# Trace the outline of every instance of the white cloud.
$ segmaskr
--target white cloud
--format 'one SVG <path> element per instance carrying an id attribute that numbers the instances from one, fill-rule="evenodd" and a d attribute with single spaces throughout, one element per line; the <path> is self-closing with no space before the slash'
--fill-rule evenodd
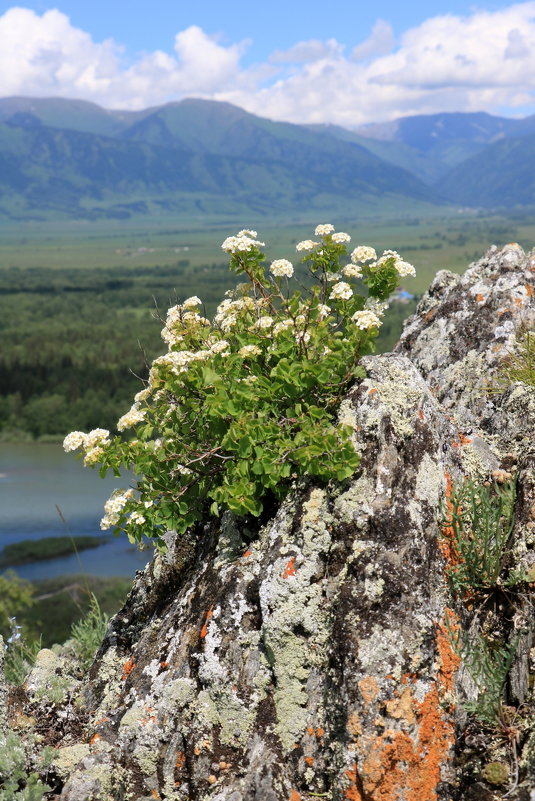
<path id="1" fill-rule="evenodd" d="M 369 38 L 360 44 L 354 47 L 351 54 L 354 61 L 364 61 L 372 57 L 382 55 L 390 52 L 394 48 L 395 40 L 393 29 L 390 23 L 384 20 L 380 19 L 376 21 Z"/>
<path id="2" fill-rule="evenodd" d="M 396 46 L 390 23 L 378 19 L 366 41 L 311 40 L 298 43 L 284 51 L 275 51 L 267 62 L 243 69 L 240 60 L 249 42 L 226 44 L 195 25 L 175 34 L 174 50 L 148 52 L 127 63 L 123 49 L 112 40 L 96 43 L 88 33 L 74 27 L 63 13 L 52 9 L 41 16 L 25 8 L 12 8 L 0 17 L 0 96 L 14 95 L 79 97 L 110 107 L 143 108 L 192 95 L 230 101 L 260 115 L 297 122 L 330 122 L 351 126 L 413 114 L 458 110 L 462 111 L 535 108 L 535 0 L 531 0 L 495 12 L 478 10 L 465 17 L 447 15 L 431 18 L 404 33 Z"/>
<path id="3" fill-rule="evenodd" d="M 334 39 L 330 39 L 326 42 L 315 40 L 310 40 L 298 43 L 285 51 L 276 50 L 270 57 L 270 63 L 303 63 L 313 61 L 324 58 L 332 57 L 336 58 L 342 54 L 344 47 Z"/>

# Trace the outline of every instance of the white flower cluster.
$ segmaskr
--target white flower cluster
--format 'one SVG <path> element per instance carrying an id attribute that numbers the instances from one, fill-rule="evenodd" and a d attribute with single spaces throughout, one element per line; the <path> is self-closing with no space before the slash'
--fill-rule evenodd
<path id="1" fill-rule="evenodd" d="M 99 462 L 104 453 L 104 448 L 99 446 L 94 447 L 86 451 L 83 462 L 84 466 L 93 466 Z"/>
<path id="2" fill-rule="evenodd" d="M 394 266 L 400 277 L 415 276 L 416 272 L 414 266 L 403 260 L 401 256 L 396 251 L 390 250 L 386 250 L 378 261 L 375 267 L 379 268 L 392 259 L 394 260 Z"/>
<path id="3" fill-rule="evenodd" d="M 376 260 L 377 256 L 375 249 L 371 247 L 361 245 L 357 247 L 352 251 L 351 256 L 351 261 L 354 263 L 363 262 L 372 260 Z"/>
<path id="4" fill-rule="evenodd" d="M 339 232 L 332 235 L 332 241 L 338 244 L 350 243 L 351 239 L 350 235 L 344 232 Z"/>
<path id="5" fill-rule="evenodd" d="M 352 263 L 345 266 L 342 270 L 343 275 L 350 278 L 358 278 L 362 277 L 363 272 L 362 271 L 362 266 Z"/>
<path id="6" fill-rule="evenodd" d="M 102 453 L 102 448 L 109 444 L 110 431 L 98 428 L 86 433 L 79 431 L 74 431 L 70 433 L 64 438 L 63 445 L 65 452 L 73 451 L 82 448 L 88 452 L 96 448 L 100 448 Z"/>
<path id="7" fill-rule="evenodd" d="M 338 244 L 346 243 L 351 241 L 351 237 L 345 232 L 332 233 L 336 230 L 332 224 L 321 224 L 315 227 L 315 236 L 325 236 L 332 234 L 331 240 Z M 300 243 L 297 247 L 298 250 L 302 250 L 313 249 L 308 247 L 301 247 L 299 245 L 310 244 L 312 240 L 305 240 L 305 242 Z M 313 243 L 316 245 L 320 243 Z"/>
<path id="8" fill-rule="evenodd" d="M 168 310 L 165 326 L 162 330 L 161 335 L 163 340 L 167 343 L 170 348 L 183 341 L 184 335 L 187 331 L 200 325 L 209 325 L 210 321 L 200 315 L 197 311 L 192 311 L 203 302 L 196 296 L 189 298 L 182 304 L 175 305 Z"/>
<path id="9" fill-rule="evenodd" d="M 115 490 L 105 504 L 104 507 L 105 514 L 100 523 L 100 527 L 103 531 L 116 525 L 119 521 L 121 513 L 128 501 L 132 500 L 134 496 L 134 492 L 131 488 L 127 490 Z"/>
<path id="10" fill-rule="evenodd" d="M 65 452 L 74 451 L 84 446 L 86 435 L 84 432 L 78 431 L 73 431 L 68 434 L 64 439 L 63 444 L 63 448 Z"/>
<path id="11" fill-rule="evenodd" d="M 294 321 L 289 318 L 281 321 L 277 323 L 273 326 L 273 336 L 277 336 L 284 331 L 294 327 Z"/>
<path id="12" fill-rule="evenodd" d="M 224 300 L 218 305 L 214 319 L 214 323 L 221 326 L 225 331 L 225 325 L 229 328 L 236 324 L 238 315 L 244 311 L 254 311 L 256 307 L 255 301 L 251 298 L 246 296 L 235 300 L 229 299 Z M 233 318 L 233 321 L 230 325 L 224 322 L 229 318 Z"/>
<path id="13" fill-rule="evenodd" d="M 305 345 L 309 343 L 311 337 L 310 332 L 307 331 L 303 332 L 297 332 L 295 335 L 295 339 L 298 344 L 303 344 Z"/>
<path id="14" fill-rule="evenodd" d="M 273 317 L 265 315 L 267 316 L 262 316 L 257 320 L 255 325 L 257 328 L 264 329 L 271 328 L 274 322 Z"/>
<path id="15" fill-rule="evenodd" d="M 396 262 L 395 266 L 398 273 L 401 277 L 405 277 L 410 276 L 412 277 L 416 275 L 416 271 L 413 265 L 403 260 L 400 260 Z"/>
<path id="16" fill-rule="evenodd" d="M 201 299 L 196 296 L 192 296 L 184 301 L 183 305 L 182 303 L 182 308 L 187 309 L 191 308 L 195 308 L 200 305 L 202 304 L 202 303 Z"/>
<path id="17" fill-rule="evenodd" d="M 170 351 L 166 354 L 155 359 L 149 375 L 149 381 L 153 383 L 158 374 L 158 368 L 162 366 L 171 368 L 171 371 L 176 375 L 187 372 L 191 363 L 207 361 L 214 355 L 228 356 L 230 353 L 230 346 L 228 341 L 223 339 L 213 341 L 209 348 L 196 351 L 180 350 L 182 351 Z M 134 405 L 128 414 L 135 415 L 136 405 Z M 140 421 L 134 420 L 133 424 Z M 226 320 L 232 319 L 229 316 Z"/>
<path id="18" fill-rule="evenodd" d="M 380 319 L 372 310 L 365 309 L 354 313 L 351 319 L 356 324 L 359 329 L 364 330 L 380 326 L 382 321 Z"/>
<path id="19" fill-rule="evenodd" d="M 214 342 L 210 347 L 210 351 L 215 354 L 220 354 L 224 352 L 229 350 L 230 346 L 228 341 L 224 340 L 218 340 Z"/>
<path id="20" fill-rule="evenodd" d="M 140 409 L 138 404 L 134 403 L 130 410 L 117 421 L 117 429 L 120 431 L 130 428 L 144 420 L 146 411 Z"/>
<path id="21" fill-rule="evenodd" d="M 238 354 L 243 357 L 250 357 L 258 355 L 262 353 L 261 349 L 255 345 L 246 345 L 239 349 Z"/>
<path id="22" fill-rule="evenodd" d="M 347 300 L 352 297 L 353 291 L 349 284 L 345 282 L 341 281 L 336 283 L 331 292 L 328 299 L 335 300 Z"/>
<path id="23" fill-rule="evenodd" d="M 300 242 L 296 246 L 296 251 L 312 251 L 315 247 L 321 244 L 312 240 L 305 240 Z"/>
<path id="24" fill-rule="evenodd" d="M 279 259 L 274 261 L 273 261 L 270 267 L 270 270 L 273 275 L 277 277 L 292 277 L 294 273 L 294 268 L 290 261 L 283 259 Z"/>
<path id="25" fill-rule="evenodd" d="M 257 232 L 252 230 L 244 229 L 235 236 L 232 236 L 225 239 L 221 246 L 224 251 L 230 254 L 244 253 L 252 251 L 254 248 L 263 247 L 266 243 L 256 240 Z"/>
<path id="26" fill-rule="evenodd" d="M 375 298 L 369 298 L 365 301 L 365 309 L 372 311 L 375 314 L 380 317 L 384 316 L 384 313 L 389 306 L 388 302 L 380 301 Z"/>

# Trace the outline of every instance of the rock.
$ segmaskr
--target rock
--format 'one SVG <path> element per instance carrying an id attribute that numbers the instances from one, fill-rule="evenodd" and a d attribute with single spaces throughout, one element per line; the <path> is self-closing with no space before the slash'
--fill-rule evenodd
<path id="1" fill-rule="evenodd" d="M 66 699 L 68 695 L 73 694 L 81 683 L 70 675 L 70 665 L 64 658 L 50 649 L 45 648 L 39 651 L 36 657 L 35 664 L 27 678 L 24 687 L 30 698 L 46 701 L 54 704 L 58 704 Z"/>
<path id="2" fill-rule="evenodd" d="M 477 617 L 466 603 L 450 598 L 445 575 L 453 552 L 439 535 L 445 500 L 453 484 L 468 476 L 481 482 L 516 471 L 518 494 L 509 554 L 520 571 L 534 565 L 534 390 L 520 384 L 490 395 L 487 391 L 521 321 L 534 326 L 534 260 L 515 245 L 490 252 L 461 277 L 441 271 L 407 324 L 395 353 L 363 359 L 368 377 L 350 391 L 339 413 L 353 428 L 362 463 L 353 480 L 324 487 L 302 480 L 264 523 L 224 514 L 218 524 L 206 523 L 203 536 L 193 543 L 169 533 L 167 557 L 157 556 L 137 578 L 124 607 L 113 620 L 82 689 L 89 722 L 79 740 L 89 751 L 67 774 L 61 801 L 103 801 L 111 798 L 210 801 L 307 801 L 318 796 L 356 801 L 463 801 L 474 797 L 484 765 L 501 759 L 472 757 L 460 737 L 467 718 L 461 700 L 475 690 L 451 641 L 454 630 L 500 614 L 500 633 L 506 643 L 519 632 L 519 649 L 508 689 L 512 702 L 531 704 L 528 676 L 533 635 L 527 591 L 522 602 L 506 592 Z M 532 739 L 523 759 L 519 785 L 507 797 L 521 801 L 533 784 Z M 27 685 L 30 692 L 47 685 L 41 658 Z"/>

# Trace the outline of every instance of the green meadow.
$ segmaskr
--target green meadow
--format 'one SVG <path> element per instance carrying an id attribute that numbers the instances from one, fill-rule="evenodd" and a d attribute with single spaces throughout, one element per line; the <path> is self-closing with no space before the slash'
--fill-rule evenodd
<path id="1" fill-rule="evenodd" d="M 389 219 L 341 219 L 275 222 L 271 219 L 213 220 L 139 217 L 120 221 L 64 221 L 0 223 L 0 439 L 59 438 L 71 429 L 113 428 L 117 418 L 127 409 L 152 359 L 165 349 L 159 333 L 168 307 L 194 294 L 202 298 L 210 316 L 223 295 L 237 280 L 227 271 L 227 259 L 221 248 L 222 240 L 244 226 L 254 228 L 265 245 L 267 260 L 285 257 L 297 263 L 295 243 L 312 235 L 317 222 L 329 222 L 352 235 L 352 245 L 363 244 L 374 246 L 378 252 L 391 247 L 416 266 L 417 278 L 406 279 L 402 287 L 416 298 L 405 303 L 394 303 L 385 321 L 378 344 L 379 350 L 388 350 L 396 340 L 403 322 L 440 268 L 462 273 L 469 263 L 481 257 L 491 244 L 501 246 L 515 240 L 527 250 L 535 246 L 535 216 L 526 211 L 505 218 L 450 210 L 437 216 L 393 217 Z"/>

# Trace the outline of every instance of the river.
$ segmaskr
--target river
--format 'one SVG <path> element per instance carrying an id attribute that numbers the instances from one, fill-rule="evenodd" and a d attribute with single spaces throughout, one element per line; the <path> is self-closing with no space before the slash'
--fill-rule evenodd
<path id="1" fill-rule="evenodd" d="M 38 443 L 0 443 L 0 550 L 8 544 L 27 539 L 36 539 L 53 536 L 106 535 L 106 543 L 98 547 L 82 551 L 78 554 L 12 567 L 19 576 L 31 580 L 75 573 L 102 576 L 133 576 L 135 571 L 143 568 L 151 556 L 151 550 L 140 551 L 131 545 L 125 536 L 115 537 L 107 532 L 102 532 L 99 525 L 104 503 L 115 488 L 129 486 L 130 476 L 123 481 L 110 476 L 101 480 L 97 471 L 86 468 L 71 454 L 65 454 L 60 444 Z"/>

